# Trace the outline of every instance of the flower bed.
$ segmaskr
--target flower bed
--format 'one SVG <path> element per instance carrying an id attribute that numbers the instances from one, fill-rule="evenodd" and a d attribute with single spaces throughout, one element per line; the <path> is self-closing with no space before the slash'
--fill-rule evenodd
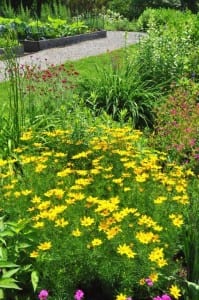
<path id="1" fill-rule="evenodd" d="M 80 42 L 89 40 L 101 38 L 105 38 L 107 36 L 107 32 L 103 30 L 102 31 L 98 31 L 89 33 L 82 34 L 71 36 L 57 38 L 41 40 L 37 41 L 30 40 L 26 40 L 22 41 L 24 47 L 24 51 L 27 52 L 34 52 L 46 49 L 55 47 L 59 47 L 69 45 Z"/>

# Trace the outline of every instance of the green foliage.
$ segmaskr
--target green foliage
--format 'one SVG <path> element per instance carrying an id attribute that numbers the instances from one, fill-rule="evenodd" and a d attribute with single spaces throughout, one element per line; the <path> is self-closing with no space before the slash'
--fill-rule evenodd
<path id="1" fill-rule="evenodd" d="M 172 81 L 177 79 L 181 77 L 186 74 L 190 77 L 192 70 L 187 69 L 188 65 L 189 55 L 194 52 L 196 48 L 192 41 L 190 32 L 188 31 L 191 29 L 188 25 L 187 27 L 183 26 L 180 31 L 179 27 L 169 29 L 162 27 L 159 29 L 151 29 L 148 33 L 147 37 L 141 40 L 139 44 L 139 48 L 137 54 L 136 61 L 143 81 L 147 80 L 151 80 L 155 84 L 162 83 L 167 89 Z"/>
<path id="2" fill-rule="evenodd" d="M 27 22 L 29 21 L 31 17 L 31 13 L 27 6 L 24 7 L 22 2 L 21 2 L 19 7 L 18 10 L 17 17 L 21 19 L 22 21 Z"/>
<path id="3" fill-rule="evenodd" d="M 25 259 L 20 259 L 21 252 L 24 255 L 26 248 L 28 248 L 29 244 L 24 242 L 23 234 L 27 234 L 26 229 L 27 222 L 23 220 L 16 222 L 12 222 L 8 220 L 7 221 L 5 216 L 0 217 L 0 266 L 1 270 L 0 283 L 0 299 L 8 299 L 10 292 L 12 293 L 13 290 L 21 290 L 21 287 L 19 287 L 17 279 L 13 278 L 13 274 L 17 278 L 23 271 L 25 265 L 18 265 L 19 259 L 21 264 L 25 263 Z M 28 271 L 29 266 L 26 266 L 26 271 Z M 12 259 L 12 261 L 9 260 Z"/>
<path id="4" fill-rule="evenodd" d="M 0 7 L 1 13 L 1 15 L 7 18 L 14 18 L 16 15 L 15 11 L 11 4 L 11 1 L 9 0 L 3 0 Z"/>
<path id="5" fill-rule="evenodd" d="M 198 17 L 195 16 L 189 11 L 182 12 L 177 10 L 160 8 L 158 9 L 148 8 L 141 14 L 136 23 L 137 30 L 141 30 L 148 31 L 146 30 L 155 28 L 158 29 L 162 27 L 165 28 L 172 27 L 176 27 L 180 29 L 181 25 L 185 23 L 186 25 L 189 24 L 189 26 L 193 27 L 197 24 L 193 24 L 194 20 Z"/>
<path id="6" fill-rule="evenodd" d="M 29 20 L 29 22 L 22 21 L 20 18 L 12 19 L 6 19 L 2 18 L 2 24 L 6 24 L 1 29 L 7 31 L 15 30 L 17 33 L 18 39 L 23 40 L 27 39 L 36 40 L 59 37 L 68 36 L 89 32 L 90 28 L 85 24 L 84 20 L 80 21 L 76 20 L 69 23 L 65 20 L 52 18 L 49 16 L 45 22 L 38 20 Z"/>
<path id="7" fill-rule="evenodd" d="M 104 28 L 107 30 L 116 30 L 131 31 L 135 30 L 135 24 L 134 22 L 130 22 L 127 18 L 123 17 L 121 14 L 116 12 L 109 9 L 107 11 L 99 14 L 98 18 L 102 18 L 104 23 Z"/>
<path id="8" fill-rule="evenodd" d="M 98 68 L 96 65 L 97 71 L 95 78 L 87 78 L 82 82 L 80 84 L 80 95 L 85 100 L 85 104 L 89 106 L 96 114 L 100 114 L 103 111 L 112 116 L 113 119 L 117 121 L 130 121 L 135 128 L 143 128 L 147 126 L 152 126 L 153 122 L 153 117 L 152 108 L 156 100 L 159 96 L 157 88 L 151 86 L 150 82 L 145 81 L 145 82 L 140 79 L 139 73 L 134 63 L 133 58 L 129 57 L 127 52 L 125 50 L 122 57 L 110 56 L 110 61 L 108 66 Z"/>
<path id="9" fill-rule="evenodd" d="M 133 1 L 129 0 L 124 1 L 120 0 L 112 0 L 114 1 L 109 1 L 108 3 L 108 7 L 110 10 L 120 14 L 125 17 L 130 19 L 132 18 L 131 13 L 131 2 Z"/>
<path id="10" fill-rule="evenodd" d="M 21 82 L 19 63 L 14 52 L 7 49 L 5 53 L 6 75 L 9 81 L 9 109 L 8 120 L 4 129 L 6 133 L 7 139 L 8 151 L 12 150 L 12 148 L 17 146 L 19 143 L 20 136 L 23 130 L 24 126 L 24 105 L 22 97 Z M 10 134 L 7 136 L 8 132 Z"/>
<path id="11" fill-rule="evenodd" d="M 199 239 L 198 227 L 199 225 L 199 214 L 198 195 L 198 180 L 194 179 L 190 187 L 191 201 L 186 213 L 186 222 L 185 231 L 186 239 L 184 239 L 182 235 L 182 241 L 181 241 L 185 257 L 185 264 L 187 267 L 187 279 L 186 286 L 187 290 L 186 294 L 190 299 L 197 300 L 199 296 L 199 287 L 198 283 L 199 271 L 198 267 L 199 261 L 199 244 L 194 242 Z"/>

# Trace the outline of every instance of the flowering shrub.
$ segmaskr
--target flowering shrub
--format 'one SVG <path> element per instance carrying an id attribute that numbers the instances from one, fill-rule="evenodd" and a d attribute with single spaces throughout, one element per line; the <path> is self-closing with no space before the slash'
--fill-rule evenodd
<path id="1" fill-rule="evenodd" d="M 73 131 L 69 128 L 65 130 L 44 131 L 38 135 L 31 130 L 23 134 L 21 138 L 21 146 L 15 149 L 15 159 L 1 160 L 1 188 L 2 208 L 15 219 L 24 218 L 31 220 L 33 231 L 35 235 L 31 248 L 26 254 L 30 256 L 33 265 L 40 275 L 39 285 L 45 286 L 53 295 L 70 297 L 75 289 L 84 289 L 86 298 L 91 283 L 96 281 L 103 286 L 103 297 L 107 296 L 108 291 L 115 295 L 128 295 L 142 299 L 150 294 L 155 297 L 163 290 L 169 292 L 175 299 L 179 299 L 181 292 L 175 283 L 181 280 L 177 274 L 181 267 L 180 263 L 175 262 L 173 258 L 178 248 L 179 234 L 183 231 L 184 213 L 189 202 L 189 197 L 187 191 L 187 177 L 192 173 L 175 164 L 167 162 L 166 154 L 157 151 L 153 151 L 147 147 L 140 131 L 132 131 L 129 127 L 119 128 L 99 127 L 88 128 L 87 139 L 73 140 Z M 173 274 L 175 278 L 169 279 L 168 274 Z M 122 297 L 117 296 L 117 300 L 125 299 Z"/>
<path id="2" fill-rule="evenodd" d="M 199 146 L 198 139 L 198 132 L 199 122 L 198 118 L 199 110 L 198 95 L 199 97 L 198 84 L 191 80 L 186 80 L 178 85 L 174 86 L 172 92 L 163 103 L 158 106 L 156 112 L 155 132 L 153 138 L 153 145 L 160 150 L 167 152 L 172 159 L 181 163 L 192 167 L 194 171 L 198 173 Z"/>

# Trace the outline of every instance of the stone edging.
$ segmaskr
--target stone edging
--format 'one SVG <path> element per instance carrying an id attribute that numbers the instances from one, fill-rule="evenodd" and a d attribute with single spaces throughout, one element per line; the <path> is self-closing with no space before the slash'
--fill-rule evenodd
<path id="1" fill-rule="evenodd" d="M 51 48 L 56 47 L 60 47 L 69 45 L 81 42 L 100 38 L 104 38 L 107 36 L 107 32 L 104 30 L 100 30 L 102 31 L 99 31 L 83 34 L 72 36 L 50 39 L 35 41 L 26 40 L 22 41 L 24 48 L 24 52 L 36 52 L 42 50 Z"/>

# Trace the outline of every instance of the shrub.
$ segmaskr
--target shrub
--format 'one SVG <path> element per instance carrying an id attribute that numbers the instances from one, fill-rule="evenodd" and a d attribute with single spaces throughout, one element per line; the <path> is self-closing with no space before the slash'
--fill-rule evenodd
<path id="1" fill-rule="evenodd" d="M 189 57 L 195 50 L 197 46 L 195 46 L 192 40 L 190 32 L 191 28 L 189 26 L 185 27 L 185 26 L 180 30 L 177 28 L 166 28 L 162 27 L 157 29 L 155 28 L 149 30 L 147 36 L 140 41 L 138 49 L 136 58 L 135 58 L 139 71 L 140 76 L 143 81 L 150 80 L 154 85 L 161 83 L 164 87 L 168 89 L 171 82 L 181 77 L 186 74 L 191 77 L 192 70 L 190 70 L 188 66 L 189 62 Z"/>
<path id="2" fill-rule="evenodd" d="M 153 115 L 152 108 L 159 95 L 158 87 L 151 87 L 150 82 L 142 80 L 132 58 L 128 54 L 128 52 L 124 52 L 122 57 L 116 56 L 110 56 L 110 62 L 107 67 L 97 67 L 97 73 L 96 77 L 87 78 L 80 83 L 79 87 L 80 91 L 80 95 L 84 100 L 86 105 L 92 109 L 97 115 L 104 111 L 117 121 L 130 121 L 135 128 L 143 128 L 147 126 L 152 126 L 153 122 Z"/>
<path id="3" fill-rule="evenodd" d="M 156 111 L 155 130 L 153 138 L 153 145 L 160 150 L 167 152 L 172 160 L 192 167 L 195 172 L 199 172 L 199 167 L 198 163 L 199 155 L 199 142 L 198 137 L 199 119 L 198 121 L 199 107 L 198 101 L 199 99 L 198 84 L 191 80 L 183 80 L 178 84 L 174 85 L 168 97 L 157 107 Z"/>
<path id="4" fill-rule="evenodd" d="M 158 28 L 162 26 L 166 27 L 181 26 L 182 23 L 186 23 L 192 20 L 196 17 L 189 12 L 190 11 L 183 12 L 176 10 L 172 9 L 158 8 L 160 9 L 147 8 L 139 17 L 136 23 L 137 27 L 137 30 L 142 30 L 146 31 L 152 27 L 153 28 Z"/>

